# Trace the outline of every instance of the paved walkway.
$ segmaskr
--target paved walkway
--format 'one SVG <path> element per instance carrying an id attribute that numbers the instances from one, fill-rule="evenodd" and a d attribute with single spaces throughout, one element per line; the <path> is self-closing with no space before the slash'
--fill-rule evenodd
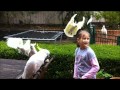
<path id="1" fill-rule="evenodd" d="M 16 79 L 17 76 L 22 73 L 23 70 L 26 63 L 26 60 L 21 60 L 7 59 L 0 59 L 0 79 Z"/>

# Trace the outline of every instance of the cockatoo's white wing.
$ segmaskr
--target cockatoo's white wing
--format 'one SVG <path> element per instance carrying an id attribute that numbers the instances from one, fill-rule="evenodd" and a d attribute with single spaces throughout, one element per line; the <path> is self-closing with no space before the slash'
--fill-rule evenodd
<path id="1" fill-rule="evenodd" d="M 66 27 L 70 24 L 74 25 L 75 23 L 74 22 L 74 18 L 75 18 L 77 14 L 74 14 L 71 18 Z"/>
<path id="2" fill-rule="evenodd" d="M 85 17 L 83 15 L 83 20 L 78 22 L 77 25 L 77 30 L 81 29 L 84 25 L 85 21 Z"/>
<path id="3" fill-rule="evenodd" d="M 29 53 L 31 49 L 30 46 L 31 40 L 26 40 L 25 45 L 24 43 L 23 47 L 25 51 L 25 55 L 29 56 Z"/>
<path id="4" fill-rule="evenodd" d="M 77 25 L 74 21 L 74 19 L 77 14 L 74 14 L 71 18 L 67 25 L 66 26 L 64 30 L 64 33 L 67 35 L 65 36 L 72 37 L 76 34 L 77 29 Z"/>
<path id="5" fill-rule="evenodd" d="M 23 40 L 20 38 L 8 38 L 7 41 L 8 48 L 9 47 L 16 49 L 19 47 L 23 46 Z"/>
<path id="6" fill-rule="evenodd" d="M 29 54 L 31 50 L 30 46 L 31 40 L 26 40 L 25 44 L 23 44 L 23 46 L 18 47 L 19 54 L 20 53 L 22 53 L 26 55 L 27 56 L 29 56 Z"/>
<path id="7" fill-rule="evenodd" d="M 91 16 L 89 20 L 88 19 L 87 25 L 92 22 L 93 19 L 91 14 Z"/>

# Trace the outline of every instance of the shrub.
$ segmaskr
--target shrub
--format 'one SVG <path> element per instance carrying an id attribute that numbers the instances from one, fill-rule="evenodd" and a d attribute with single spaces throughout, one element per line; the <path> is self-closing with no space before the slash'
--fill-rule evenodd
<path id="1" fill-rule="evenodd" d="M 49 50 L 50 50 L 51 54 L 52 57 L 54 54 L 55 58 L 54 59 L 49 66 L 48 71 L 46 75 L 46 78 L 54 79 L 55 78 L 71 78 L 73 77 L 73 73 L 74 57 L 74 53 L 76 46 L 76 44 L 74 43 L 63 43 L 65 44 L 61 43 L 41 43 L 37 44 L 42 48 L 45 48 Z M 106 72 L 111 74 L 115 76 L 120 76 L 120 55 L 119 57 L 120 53 L 120 46 L 104 45 L 99 45 L 94 44 L 90 45 L 93 49 L 95 52 L 97 57 L 100 64 L 100 69 L 104 69 L 105 72 L 106 70 Z M 0 44 L 0 57 L 3 58 L 16 59 L 20 59 L 27 60 L 28 58 L 23 55 L 19 54 L 16 50 L 8 47 L 5 42 L 1 41 Z"/>
<path id="2" fill-rule="evenodd" d="M 97 75 L 97 79 L 109 79 L 113 76 L 112 75 L 104 71 L 104 69 L 102 69 L 97 73 L 96 77 Z"/>

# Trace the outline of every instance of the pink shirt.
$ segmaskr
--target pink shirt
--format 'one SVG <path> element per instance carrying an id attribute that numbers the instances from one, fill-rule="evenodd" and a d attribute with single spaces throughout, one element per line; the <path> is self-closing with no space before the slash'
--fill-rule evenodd
<path id="1" fill-rule="evenodd" d="M 77 79 L 81 79 L 79 78 L 84 79 L 96 79 L 96 73 L 99 71 L 100 67 L 98 61 L 94 52 L 89 46 L 88 48 L 87 48 L 83 50 L 79 49 L 81 48 L 76 48 L 75 52 L 75 56 L 74 69 L 74 73 L 73 78 Z"/>

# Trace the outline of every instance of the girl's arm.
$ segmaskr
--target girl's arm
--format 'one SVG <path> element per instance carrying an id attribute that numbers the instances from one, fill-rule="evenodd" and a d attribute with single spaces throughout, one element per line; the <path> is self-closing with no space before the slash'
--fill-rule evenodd
<path id="1" fill-rule="evenodd" d="M 95 75 L 98 71 L 100 68 L 98 61 L 96 57 L 95 57 L 90 60 L 91 62 L 92 68 L 85 74 L 80 78 L 82 79 L 88 79 Z"/>

